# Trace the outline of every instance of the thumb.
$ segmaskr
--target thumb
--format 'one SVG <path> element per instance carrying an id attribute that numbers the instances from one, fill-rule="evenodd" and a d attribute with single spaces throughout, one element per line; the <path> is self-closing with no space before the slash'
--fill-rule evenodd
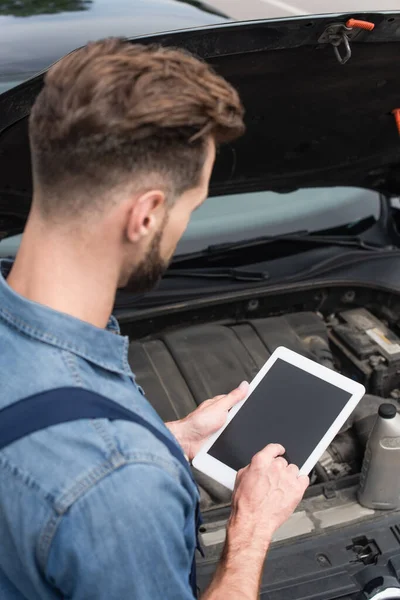
<path id="1" fill-rule="evenodd" d="M 225 396 L 218 401 L 218 406 L 224 410 L 228 411 L 235 405 L 239 402 L 243 400 L 247 395 L 249 390 L 249 383 L 245 381 L 240 384 L 238 388 L 235 389 Z"/>

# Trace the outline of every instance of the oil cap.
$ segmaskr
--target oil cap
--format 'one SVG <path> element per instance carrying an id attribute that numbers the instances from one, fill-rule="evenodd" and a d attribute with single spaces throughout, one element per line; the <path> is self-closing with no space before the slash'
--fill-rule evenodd
<path id="1" fill-rule="evenodd" d="M 379 408 L 378 413 L 381 418 L 387 419 L 391 419 L 395 417 L 397 413 L 396 407 L 392 404 L 388 403 L 384 403 L 379 406 Z"/>

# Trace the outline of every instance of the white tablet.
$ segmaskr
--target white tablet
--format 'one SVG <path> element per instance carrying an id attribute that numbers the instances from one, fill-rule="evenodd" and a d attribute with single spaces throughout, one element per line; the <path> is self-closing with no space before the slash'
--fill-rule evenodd
<path id="1" fill-rule="evenodd" d="M 193 466 L 233 491 L 237 471 L 248 465 L 255 454 L 270 443 L 279 443 L 285 447 L 288 462 L 296 464 L 302 474 L 308 475 L 365 393 L 365 389 L 361 384 L 281 346 L 276 350 L 251 383 L 248 396 L 230 411 L 226 424 L 208 440 L 193 460 Z"/>

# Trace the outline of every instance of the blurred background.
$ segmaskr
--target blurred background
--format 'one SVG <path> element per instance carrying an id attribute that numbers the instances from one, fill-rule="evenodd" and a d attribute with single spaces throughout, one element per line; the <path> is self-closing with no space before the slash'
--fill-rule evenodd
<path id="1" fill-rule="evenodd" d="M 400 0 L 289 0 L 288 2 L 279 0 L 209 0 L 209 4 L 216 8 L 229 14 L 236 19 L 247 19 L 270 18 L 284 16 L 294 16 L 308 14 L 314 14 L 340 12 L 400 10 Z"/>

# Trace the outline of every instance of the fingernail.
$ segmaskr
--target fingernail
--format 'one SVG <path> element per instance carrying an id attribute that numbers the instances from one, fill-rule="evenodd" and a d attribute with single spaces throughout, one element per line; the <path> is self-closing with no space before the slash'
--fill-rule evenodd
<path id="1" fill-rule="evenodd" d="M 248 385 L 249 385 L 247 381 L 244 381 L 239 385 L 239 389 L 242 391 L 246 391 L 248 387 Z"/>

